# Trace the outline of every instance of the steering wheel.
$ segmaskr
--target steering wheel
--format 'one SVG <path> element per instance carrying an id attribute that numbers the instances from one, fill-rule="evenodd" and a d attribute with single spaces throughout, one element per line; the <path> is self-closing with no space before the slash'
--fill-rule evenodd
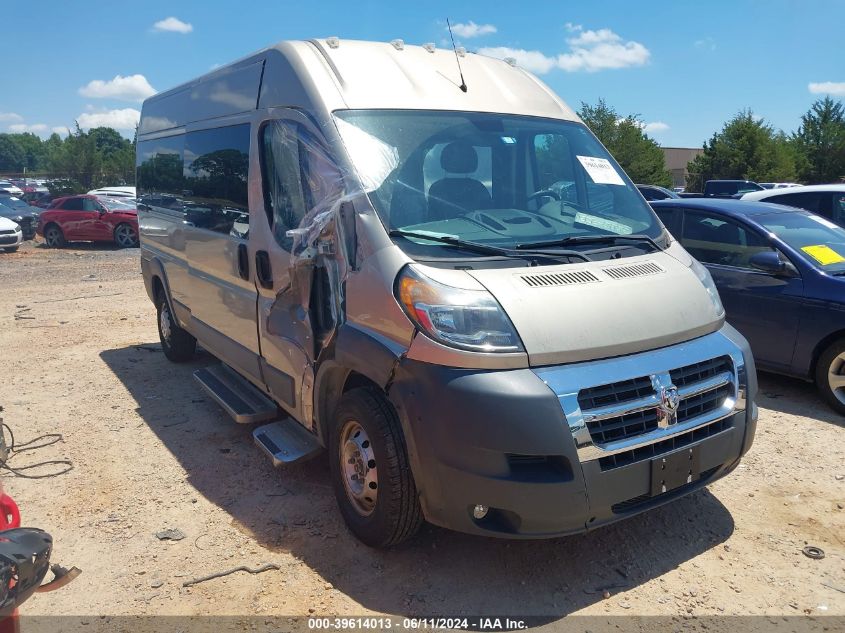
<path id="1" fill-rule="evenodd" d="M 527 201 L 544 196 L 553 198 L 555 200 L 560 201 L 560 195 L 554 191 L 546 189 L 548 190 L 540 190 L 535 192 L 531 194 L 527 197 Z"/>

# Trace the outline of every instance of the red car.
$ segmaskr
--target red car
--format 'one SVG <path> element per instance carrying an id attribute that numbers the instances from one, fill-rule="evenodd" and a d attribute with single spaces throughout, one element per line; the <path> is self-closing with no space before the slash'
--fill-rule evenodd
<path id="1" fill-rule="evenodd" d="M 48 247 L 63 247 L 67 242 L 78 241 L 103 241 L 114 242 L 120 247 L 137 247 L 139 243 L 138 237 L 139 233 L 136 206 L 122 201 L 89 195 L 77 195 L 54 199 L 48 208 L 40 214 L 37 233 L 44 237 Z"/>

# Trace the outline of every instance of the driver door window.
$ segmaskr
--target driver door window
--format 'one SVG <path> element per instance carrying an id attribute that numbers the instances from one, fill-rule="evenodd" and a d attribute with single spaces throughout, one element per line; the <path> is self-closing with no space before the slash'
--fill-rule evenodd
<path id="1" fill-rule="evenodd" d="M 718 216 L 692 211 L 686 211 L 681 242 L 685 249 L 694 257 L 703 263 L 751 269 L 750 260 L 757 253 L 767 251 L 777 252 L 762 237 L 732 221 Z"/>

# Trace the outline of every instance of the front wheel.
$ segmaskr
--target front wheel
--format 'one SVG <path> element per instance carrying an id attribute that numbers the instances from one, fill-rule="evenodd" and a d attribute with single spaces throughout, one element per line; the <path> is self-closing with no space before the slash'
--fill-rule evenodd
<path id="1" fill-rule="evenodd" d="M 374 388 L 356 388 L 343 395 L 337 409 L 330 438 L 330 462 L 333 488 L 345 522 L 358 539 L 372 547 L 385 547 L 395 545 L 410 538 L 417 532 L 422 521 L 421 511 L 398 416 L 386 398 Z"/>
<path id="2" fill-rule="evenodd" d="M 185 362 L 192 358 L 196 349 L 196 338 L 179 326 L 172 314 L 168 303 L 162 290 L 158 295 L 156 303 L 159 336 L 163 352 L 168 360 L 175 362 Z"/>
<path id="3" fill-rule="evenodd" d="M 845 339 L 839 339 L 831 344 L 820 356 L 816 366 L 816 374 L 815 379 L 818 390 L 830 406 L 839 413 L 845 415 Z"/>
<path id="4" fill-rule="evenodd" d="M 114 242 L 121 248 L 129 248 L 138 246 L 138 234 L 135 228 L 129 224 L 123 223 L 117 226 L 114 231 Z"/>

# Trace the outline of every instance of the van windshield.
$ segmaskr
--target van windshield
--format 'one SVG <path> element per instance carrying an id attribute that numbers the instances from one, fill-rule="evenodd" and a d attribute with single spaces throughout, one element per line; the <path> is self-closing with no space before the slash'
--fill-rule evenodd
<path id="1" fill-rule="evenodd" d="M 471 112 L 365 110 L 350 110 L 334 112 L 339 133 L 374 207 L 388 231 L 396 235 L 402 232 L 415 234 L 396 241 L 403 249 L 413 244 L 412 251 L 450 248 L 442 239 L 425 240 L 423 236 L 461 240 L 505 248 L 565 240 L 571 237 L 584 238 L 582 248 L 596 248 L 591 237 L 641 235 L 657 239 L 664 232 L 661 224 L 620 167 L 583 124 L 552 119 Z"/>

